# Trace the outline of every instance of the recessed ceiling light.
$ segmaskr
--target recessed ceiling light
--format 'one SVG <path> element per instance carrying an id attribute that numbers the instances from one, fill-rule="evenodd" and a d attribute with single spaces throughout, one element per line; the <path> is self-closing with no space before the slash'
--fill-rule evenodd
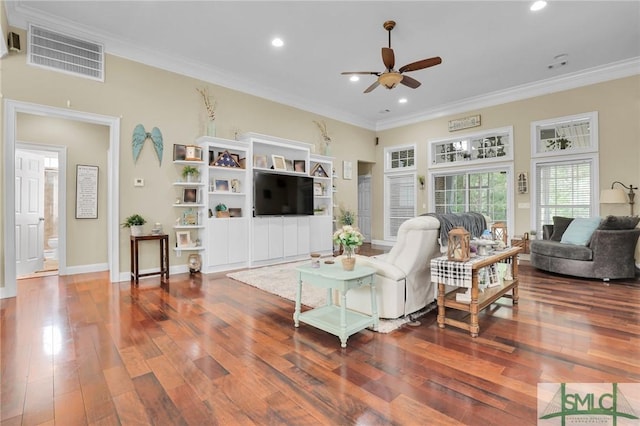
<path id="1" fill-rule="evenodd" d="M 350 78 L 351 83 L 352 82 L 356 82 L 359 81 L 360 78 L 356 75 L 352 75 Z"/>
<path id="2" fill-rule="evenodd" d="M 530 6 L 530 10 L 533 11 L 537 11 L 542 10 L 545 6 L 546 8 L 546 1 L 542 0 L 537 0 Z"/>
<path id="3" fill-rule="evenodd" d="M 283 40 L 279 38 L 274 38 L 271 43 L 274 47 L 282 47 L 284 44 Z"/>
<path id="4" fill-rule="evenodd" d="M 403 104 L 408 102 L 407 98 L 400 98 L 398 101 L 398 103 Z"/>

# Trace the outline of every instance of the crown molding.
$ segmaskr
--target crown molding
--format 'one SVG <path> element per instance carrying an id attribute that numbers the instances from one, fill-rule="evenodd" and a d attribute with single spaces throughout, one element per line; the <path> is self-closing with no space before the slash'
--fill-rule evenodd
<path id="1" fill-rule="evenodd" d="M 8 21 L 11 26 L 26 29 L 29 23 L 39 25 L 77 37 L 94 41 L 99 40 L 105 47 L 105 52 L 115 56 L 207 82 L 319 115 L 369 130 L 382 131 L 442 117 L 571 89 L 634 75 L 640 74 L 640 57 L 633 58 L 593 68 L 465 99 L 397 118 L 371 121 L 340 109 L 311 102 L 306 98 L 288 94 L 271 88 L 258 86 L 254 82 L 238 78 L 219 69 L 183 58 L 133 46 L 109 34 L 99 32 L 94 29 L 66 20 L 52 17 L 30 8 L 27 1 L 5 2 Z"/>
<path id="2" fill-rule="evenodd" d="M 553 93 L 640 74 L 640 57 L 612 63 L 552 78 L 518 86 L 503 90 L 465 99 L 403 117 L 377 121 L 376 131 L 387 130 L 429 120 L 512 102 Z"/>

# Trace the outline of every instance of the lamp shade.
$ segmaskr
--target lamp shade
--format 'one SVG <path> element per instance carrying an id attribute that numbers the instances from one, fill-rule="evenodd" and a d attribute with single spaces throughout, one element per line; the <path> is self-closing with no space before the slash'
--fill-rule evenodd
<path id="1" fill-rule="evenodd" d="M 601 191 L 600 199 L 600 203 L 605 204 L 625 204 L 629 202 L 627 195 L 622 189 L 619 188 L 615 189 L 606 189 Z"/>

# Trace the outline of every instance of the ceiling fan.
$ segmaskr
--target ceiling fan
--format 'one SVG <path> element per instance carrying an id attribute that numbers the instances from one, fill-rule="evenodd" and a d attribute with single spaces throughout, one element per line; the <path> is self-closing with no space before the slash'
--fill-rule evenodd
<path id="1" fill-rule="evenodd" d="M 439 57 L 434 57 L 414 62 L 400 67 L 397 71 L 394 69 L 395 63 L 394 51 L 391 47 L 391 31 L 396 25 L 395 21 L 385 21 L 383 26 L 388 32 L 389 47 L 382 47 L 382 56 L 383 62 L 386 68 L 384 72 L 342 72 L 341 75 L 375 75 L 379 78 L 363 92 L 368 94 L 380 84 L 389 89 L 396 87 L 399 83 L 414 89 L 422 84 L 413 78 L 402 73 L 420 70 L 440 64 L 443 60 Z"/>

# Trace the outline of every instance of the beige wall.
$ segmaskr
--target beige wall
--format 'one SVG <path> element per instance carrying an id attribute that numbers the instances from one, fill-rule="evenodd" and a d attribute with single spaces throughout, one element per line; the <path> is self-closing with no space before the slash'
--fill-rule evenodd
<path id="1" fill-rule="evenodd" d="M 17 138 L 19 142 L 26 142 L 67 147 L 66 188 L 59 187 L 65 201 L 67 216 L 67 246 L 66 267 L 98 264 L 108 264 L 107 245 L 107 152 L 109 145 L 109 127 L 27 114 L 18 114 L 17 123 Z M 99 166 L 98 185 L 98 219 L 75 219 L 76 185 L 76 168 L 78 164 Z"/>
<path id="2" fill-rule="evenodd" d="M 26 52 L 11 54 L 2 61 L 2 83 L 4 99 L 28 102 L 66 109 L 68 101 L 72 110 L 94 113 L 121 118 L 120 153 L 120 222 L 133 213 L 141 213 L 150 223 L 161 222 L 165 230 L 170 230 L 178 214 L 171 206 L 175 193 L 172 184 L 178 176 L 179 170 L 171 161 L 173 143 L 188 144 L 204 133 L 204 107 L 196 88 L 207 86 L 217 102 L 217 132 L 220 137 L 233 138 L 236 132 L 255 132 L 320 145 L 321 136 L 313 120 L 325 120 L 332 140 L 331 151 L 340 163 L 344 158 L 356 164 L 358 160 L 374 161 L 374 132 L 260 98 L 112 56 L 106 56 L 105 82 L 98 82 L 26 65 Z M 133 163 L 131 148 L 132 131 L 137 124 L 142 124 L 148 132 L 156 125 L 164 136 L 164 157 L 160 167 L 150 141 L 147 141 L 136 164 Z M 338 179 L 337 202 L 355 210 L 357 206 L 357 179 L 343 181 Z M 128 229 L 119 231 L 120 271 L 129 271 L 129 248 Z M 141 269 L 158 266 L 156 249 L 142 250 Z M 80 247 L 73 241 L 68 241 L 70 258 L 80 258 L 71 247 Z M 141 188 L 133 186 L 134 178 L 144 178 L 145 186 Z M 171 265 L 185 264 L 187 259 L 171 257 Z M 24 41 L 26 36 L 24 31 L 11 29 L 20 33 Z"/>
<path id="3" fill-rule="evenodd" d="M 536 121 L 594 111 L 599 113 L 599 146 L 600 188 L 608 188 L 614 180 L 640 185 L 640 76 L 636 76 L 620 79 L 524 100 L 426 121 L 378 133 L 380 143 L 376 152 L 376 164 L 373 169 L 373 202 L 372 230 L 374 239 L 383 239 L 383 218 L 381 208 L 383 204 L 383 160 L 384 148 L 394 145 L 417 144 L 417 174 L 427 175 L 427 140 L 445 138 L 454 134 L 448 131 L 448 120 L 479 114 L 483 125 L 469 130 L 473 132 L 513 125 L 514 133 L 514 173 L 525 171 L 531 173 L 530 123 Z M 520 234 L 530 229 L 530 209 L 515 209 L 515 232 Z M 629 206 L 602 205 L 601 214 L 629 214 Z M 418 200 L 419 214 L 432 211 L 426 191 L 419 191 Z M 534 203 L 530 194 L 516 194 L 514 203 Z M 465 131 L 456 131 L 455 135 L 465 134 Z M 427 209 L 422 208 L 423 203 L 427 203 Z"/>
<path id="4" fill-rule="evenodd" d="M 320 146 L 321 136 L 312 120 L 326 120 L 332 141 L 331 154 L 336 157 L 335 166 L 337 174 L 341 176 L 342 161 L 372 163 L 373 184 L 372 233 L 374 239 L 382 239 L 383 189 L 382 159 L 385 146 L 417 143 L 417 174 L 426 174 L 426 144 L 428 139 L 448 137 L 447 120 L 475 114 L 482 114 L 482 127 L 472 131 L 513 125 L 515 144 L 514 171 L 530 171 L 530 122 L 589 111 L 598 111 L 600 128 L 600 187 L 608 187 L 613 180 L 640 184 L 640 124 L 640 75 L 567 91 L 422 122 L 377 133 L 260 98 L 112 56 L 106 56 L 106 82 L 98 82 L 32 67 L 26 65 L 25 51 L 3 58 L 0 86 L 4 98 L 63 108 L 70 102 L 71 109 L 121 118 L 120 153 L 120 222 L 131 213 L 141 213 L 150 223 L 161 222 L 166 230 L 170 230 L 177 213 L 171 208 L 174 192 L 171 185 L 178 175 L 178 170 L 171 162 L 171 148 L 174 143 L 189 144 L 204 132 L 204 109 L 195 87 L 208 87 L 217 102 L 217 136 L 233 139 L 236 133 L 254 132 L 307 142 Z M 163 132 L 165 149 L 163 163 L 159 165 L 150 142 L 146 143 L 137 164 L 133 163 L 131 152 L 131 135 L 134 127 L 140 123 L 148 130 L 156 125 Z M 345 180 L 338 178 L 336 201 L 342 206 L 355 210 L 357 206 L 357 179 Z M 128 230 L 120 230 L 119 238 L 121 272 L 129 269 Z M 530 213 L 529 209 L 516 209 L 516 232 L 521 233 L 529 229 Z M 157 262 L 155 250 L 144 251 L 141 268 L 154 267 Z M 629 208 L 605 206 L 603 213 L 627 214 Z M 140 189 L 133 186 L 134 178 L 144 178 L 146 185 Z M 530 202 L 529 195 L 516 195 L 516 202 Z M 426 193 L 419 192 L 418 207 L 426 202 Z M 186 263 L 184 258 L 171 258 L 172 265 Z M 20 33 L 25 41 L 25 31 L 11 29 Z M 375 136 L 379 136 L 379 145 L 375 145 Z M 75 253 L 69 252 L 70 258 L 77 258 Z"/>

